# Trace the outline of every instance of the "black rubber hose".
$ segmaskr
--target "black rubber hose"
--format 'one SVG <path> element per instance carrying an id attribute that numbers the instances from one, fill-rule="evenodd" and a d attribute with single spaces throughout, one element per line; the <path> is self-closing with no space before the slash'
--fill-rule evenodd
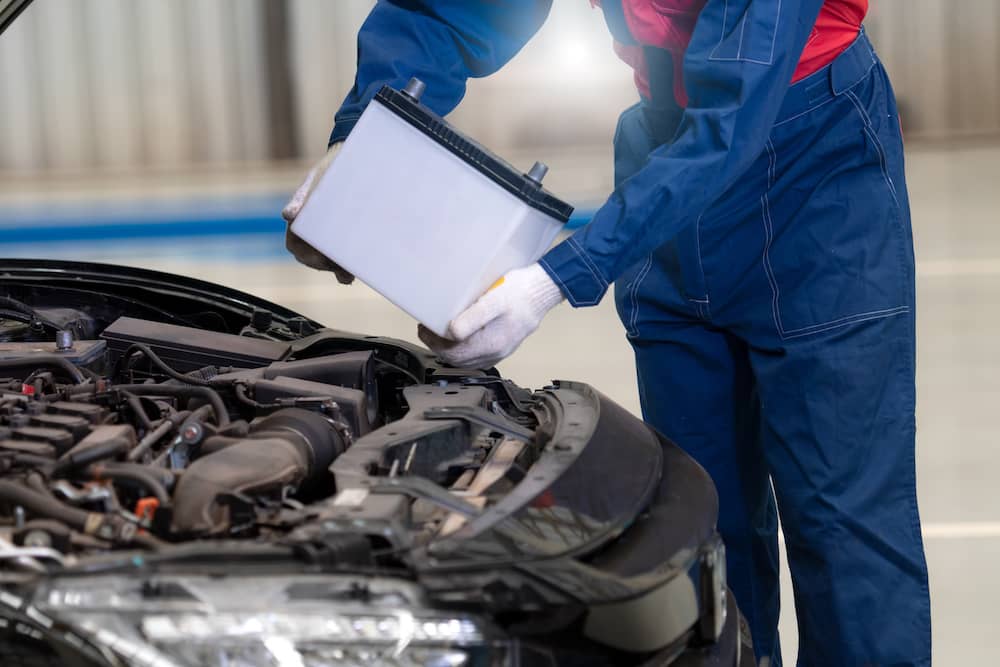
<path id="1" fill-rule="evenodd" d="M 174 429 L 190 420 L 201 421 L 214 412 L 213 405 L 203 405 L 193 411 L 184 410 L 175 413 L 153 424 L 134 448 L 125 457 L 128 462 L 135 462 L 139 460 Z"/>
<path id="2" fill-rule="evenodd" d="M 164 361 L 147 345 L 140 343 L 135 343 L 128 348 L 122 358 L 126 360 L 136 351 L 140 352 L 155 366 L 166 375 L 175 380 L 191 385 L 207 387 L 211 385 L 211 383 L 201 378 L 183 374 L 171 367 Z"/>
<path id="3" fill-rule="evenodd" d="M 255 409 L 268 409 L 280 407 L 277 403 L 267 404 L 261 403 L 250 397 L 247 386 L 244 382 L 236 382 L 233 386 L 235 399 L 242 404 Z"/>
<path id="4" fill-rule="evenodd" d="M 100 374 L 88 368 L 82 366 L 78 368 L 86 377 L 92 381 L 97 381 L 102 379 Z"/>
<path id="5" fill-rule="evenodd" d="M 113 387 L 123 391 L 127 391 L 139 395 L 165 395 L 183 398 L 201 398 L 211 405 L 216 417 L 216 424 L 221 427 L 230 424 L 228 412 L 218 392 L 208 387 L 187 385 L 181 386 L 155 384 L 153 385 L 120 385 Z"/>
<path id="6" fill-rule="evenodd" d="M 53 497 L 51 492 L 46 484 L 43 476 L 40 473 L 32 471 L 27 475 L 26 480 L 28 487 L 46 496 Z"/>
<path id="7" fill-rule="evenodd" d="M 54 329 L 59 330 L 61 327 L 55 323 L 43 317 L 33 308 L 25 303 L 7 296 L 0 296 L 0 304 L 20 313 L 30 319 L 40 322 L 44 325 Z"/>
<path id="8" fill-rule="evenodd" d="M 29 325 L 33 322 L 37 321 L 37 319 L 16 309 L 12 309 L 0 308 L 0 318 L 14 320 L 23 324 Z"/>
<path id="9" fill-rule="evenodd" d="M 86 534 L 91 514 L 83 510 L 65 505 L 53 497 L 49 497 L 25 486 L 10 481 L 0 480 L 0 501 L 24 507 L 30 513 L 37 516 L 56 520 L 68 525 L 72 528 Z M 137 532 L 128 539 L 132 543 L 153 550 L 162 548 L 167 544 L 147 533 Z"/>
<path id="10" fill-rule="evenodd" d="M 156 426 L 147 432 L 145 436 L 140 440 L 136 447 L 127 454 L 126 459 L 131 462 L 137 461 L 158 442 L 163 437 L 176 427 L 169 419 L 164 419 Z"/>
<path id="11" fill-rule="evenodd" d="M 140 422 L 142 427 L 147 430 L 153 428 L 152 424 L 141 403 L 138 396 L 126 393 L 125 395 L 127 403 Z"/>
<path id="12" fill-rule="evenodd" d="M 110 479 L 114 481 L 127 481 L 132 482 L 140 486 L 159 501 L 162 506 L 170 503 L 170 496 L 164 485 L 144 466 L 137 464 L 109 463 L 90 466 L 89 471 L 94 477 Z"/>
<path id="13" fill-rule="evenodd" d="M 72 378 L 76 384 L 81 385 L 87 382 L 85 375 L 75 366 L 66 359 L 56 355 L 44 354 L 17 358 L 0 360 L 0 371 L 14 369 L 29 369 L 33 371 L 41 367 L 57 370 Z"/>
<path id="14" fill-rule="evenodd" d="M 158 550 L 168 546 L 168 543 L 155 537 L 148 533 L 142 532 L 138 532 L 130 538 L 132 543 L 150 550 Z"/>
<path id="15" fill-rule="evenodd" d="M 76 529 L 84 530 L 88 521 L 89 513 L 83 510 L 68 506 L 51 497 L 22 485 L 10 481 L 0 480 L 0 500 L 10 504 L 22 506 L 31 513 L 38 516 L 57 520 L 67 524 Z"/>
<path id="16" fill-rule="evenodd" d="M 51 471 L 51 476 L 60 477 L 73 470 L 107 459 L 117 458 L 128 450 L 128 441 L 122 438 L 110 438 L 102 442 L 88 443 L 82 448 L 75 447 L 62 455 L 56 462 Z"/>
<path id="17" fill-rule="evenodd" d="M 306 453 L 309 467 L 307 474 L 313 475 L 328 468 L 336 458 L 348 448 L 341 435 L 325 417 L 314 412 L 298 408 L 287 408 L 275 412 L 255 423 L 251 437 L 261 437 L 272 432 L 294 434 L 297 445 Z"/>
<path id="18" fill-rule="evenodd" d="M 109 386 L 108 390 L 117 390 L 123 392 L 127 392 L 137 395 L 151 395 L 168 396 L 187 399 L 196 398 L 201 398 L 211 405 L 216 417 L 216 424 L 221 427 L 230 424 L 228 412 L 219 394 L 209 387 L 186 385 L 152 384 L 126 384 Z M 95 392 L 94 386 L 72 390 L 70 394 L 78 394 Z"/>

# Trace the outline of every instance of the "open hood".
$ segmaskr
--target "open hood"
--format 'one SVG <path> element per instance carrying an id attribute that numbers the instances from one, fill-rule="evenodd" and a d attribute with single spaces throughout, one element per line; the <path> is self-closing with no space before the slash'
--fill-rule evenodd
<path id="1" fill-rule="evenodd" d="M 2 34 L 24 9 L 30 4 L 32 0 L 0 0 L 0 34 Z"/>

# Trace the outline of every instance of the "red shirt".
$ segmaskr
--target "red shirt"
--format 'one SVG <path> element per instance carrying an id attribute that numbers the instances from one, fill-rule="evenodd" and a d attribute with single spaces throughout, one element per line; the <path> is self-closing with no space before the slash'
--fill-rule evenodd
<path id="1" fill-rule="evenodd" d="M 633 38 L 641 45 L 666 49 L 674 55 L 675 79 L 675 96 L 680 106 L 687 106 L 687 96 L 683 84 L 683 56 L 689 44 L 697 19 L 707 0 L 622 0 L 623 13 Z M 868 9 L 868 0 L 826 0 L 803 52 L 792 80 L 797 81 L 817 71 L 831 62 L 852 43 L 857 36 Z M 648 74 L 641 47 L 615 44 L 616 53 L 635 70 L 636 84 L 642 94 L 649 96 Z M 600 6 L 600 0 L 592 0 L 592 4 Z"/>
<path id="2" fill-rule="evenodd" d="M 824 67 L 830 63 L 856 39 L 868 10 L 869 0 L 826 0 L 801 57 L 793 78 L 793 82 L 800 80 Z"/>

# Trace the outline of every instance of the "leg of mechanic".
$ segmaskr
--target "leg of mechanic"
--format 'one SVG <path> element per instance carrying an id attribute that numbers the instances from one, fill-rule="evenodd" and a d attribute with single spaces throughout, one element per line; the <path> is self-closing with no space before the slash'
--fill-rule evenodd
<path id="1" fill-rule="evenodd" d="M 761 200 L 758 219 L 746 222 L 736 236 L 757 227 L 762 253 L 746 264 L 746 278 L 728 285 L 746 311 L 736 328 L 751 347 L 751 362 L 760 394 L 763 449 L 777 497 L 794 585 L 799 634 L 799 664 L 812 667 L 929 665 L 930 659 L 930 610 L 926 568 L 916 501 L 914 460 L 915 348 L 913 255 L 899 125 L 892 92 L 881 66 L 873 59 L 859 61 L 868 70 L 833 64 L 831 94 L 810 101 L 814 110 L 802 115 L 789 108 L 773 131 L 766 151 L 769 188 Z"/>
<path id="2" fill-rule="evenodd" d="M 692 229 L 632 268 L 615 283 L 616 306 L 635 352 L 641 404 L 645 420 L 686 450 L 706 469 L 715 483 L 720 500 L 718 527 L 727 549 L 727 580 L 749 625 L 758 657 L 778 654 L 777 621 L 779 609 L 777 529 L 775 505 L 760 445 L 759 406 L 745 345 L 731 335 L 709 327 L 710 314 L 698 254 L 698 230 Z M 615 176 L 617 185 L 640 169 L 649 152 L 673 133 L 679 116 L 638 104 L 622 113 L 615 135 Z"/>
<path id="3" fill-rule="evenodd" d="M 635 351 L 642 407 L 645 420 L 685 449 L 705 468 L 715 482 L 720 502 L 718 526 L 727 548 L 728 582 L 747 619 L 758 655 L 771 655 L 777 647 L 778 585 L 777 517 L 759 440 L 759 410 L 745 345 L 729 334 L 706 327 L 704 306 L 681 295 L 676 243 L 671 243 L 617 281 L 615 291 L 617 305 Z"/>
<path id="4" fill-rule="evenodd" d="M 912 321 L 911 315 L 869 321 L 825 338 L 790 344 L 779 357 L 768 353 L 755 356 L 754 367 L 762 384 L 763 426 L 767 460 L 772 470 L 794 584 L 799 631 L 799 665 L 929 665 L 929 602 L 914 483 Z"/>

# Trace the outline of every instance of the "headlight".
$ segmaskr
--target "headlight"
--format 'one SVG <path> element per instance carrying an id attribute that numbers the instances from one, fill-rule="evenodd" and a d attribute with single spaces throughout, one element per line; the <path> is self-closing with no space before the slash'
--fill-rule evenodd
<path id="1" fill-rule="evenodd" d="M 130 664 L 148 667 L 210 666 L 241 667 L 345 667 L 377 664 L 389 667 L 461 667 L 474 664 L 496 665 L 502 661 L 503 645 L 480 618 L 445 614 L 422 605 L 420 591 L 406 582 L 337 577 L 176 577 L 149 579 L 121 577 L 55 580 L 36 604 L 45 613 L 72 627 L 89 641 L 117 654 Z"/>
<path id="2" fill-rule="evenodd" d="M 141 619 L 141 632 L 150 643 L 171 655 L 181 657 L 190 664 L 313 666 L 326 665 L 370 665 L 374 661 L 389 665 L 433 665 L 443 667 L 460 667 L 467 664 L 468 656 L 464 651 L 436 648 L 482 642 L 483 636 L 471 621 L 451 618 L 414 617 L 410 612 L 401 611 L 391 616 L 348 615 L 333 613 L 287 613 L 195 615 L 150 615 Z"/>

